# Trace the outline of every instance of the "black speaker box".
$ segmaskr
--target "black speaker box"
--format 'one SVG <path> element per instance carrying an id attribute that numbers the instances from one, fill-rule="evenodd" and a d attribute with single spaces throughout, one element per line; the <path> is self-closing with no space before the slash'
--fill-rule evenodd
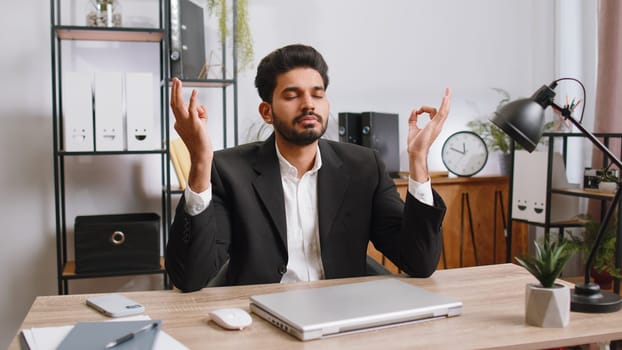
<path id="1" fill-rule="evenodd" d="M 338 114 L 339 130 L 339 141 L 341 142 L 352 143 L 360 145 L 361 143 L 361 117 L 360 113 L 341 112 Z"/>
<path id="2" fill-rule="evenodd" d="M 386 170 L 391 176 L 395 178 L 399 177 L 400 166 L 399 165 L 399 137 L 398 114 L 374 112 L 363 112 L 361 115 L 361 145 L 377 150 L 386 166 Z"/>

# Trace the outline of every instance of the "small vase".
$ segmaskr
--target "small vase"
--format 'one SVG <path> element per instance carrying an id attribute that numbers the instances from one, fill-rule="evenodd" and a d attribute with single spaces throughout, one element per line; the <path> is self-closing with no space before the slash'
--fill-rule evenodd
<path id="1" fill-rule="evenodd" d="M 560 284 L 555 284 L 553 288 L 544 288 L 538 284 L 527 284 L 525 298 L 525 322 L 530 325 L 547 328 L 562 328 L 568 325 L 570 317 L 570 288 Z"/>
<path id="2" fill-rule="evenodd" d="M 510 171 L 511 173 L 512 163 L 511 165 L 512 159 L 511 154 L 505 153 L 500 153 L 498 157 L 500 174 L 504 176 L 511 176 Z"/>
<path id="3" fill-rule="evenodd" d="M 608 290 L 612 288 L 613 276 L 612 278 L 611 274 L 606 271 L 598 271 L 594 269 L 591 269 L 590 274 L 590 275 L 594 281 L 594 283 L 598 284 L 601 290 Z"/>
<path id="4" fill-rule="evenodd" d="M 95 9 L 87 14 L 87 26 L 96 27 L 119 27 L 122 25 L 121 20 L 120 5 L 117 0 L 96 0 L 92 1 L 94 8 Z"/>

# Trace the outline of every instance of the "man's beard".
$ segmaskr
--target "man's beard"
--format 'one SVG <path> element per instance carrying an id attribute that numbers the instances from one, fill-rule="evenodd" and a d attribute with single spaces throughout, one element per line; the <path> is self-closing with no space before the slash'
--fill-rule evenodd
<path id="1" fill-rule="evenodd" d="M 311 144 L 323 136 L 327 128 L 327 123 L 322 122 L 324 118 L 320 115 L 312 111 L 306 111 L 294 118 L 291 126 L 288 125 L 273 112 L 272 115 L 274 130 L 285 140 L 290 143 L 302 146 L 305 146 Z M 318 133 L 313 126 L 306 127 L 302 132 L 298 132 L 294 126 L 303 118 L 310 115 L 314 115 L 321 126 L 321 129 Z"/>

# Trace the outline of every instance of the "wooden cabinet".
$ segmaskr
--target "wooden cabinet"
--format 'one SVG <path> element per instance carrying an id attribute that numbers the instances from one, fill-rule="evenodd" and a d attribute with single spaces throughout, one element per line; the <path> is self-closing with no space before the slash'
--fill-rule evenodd
<path id="1" fill-rule="evenodd" d="M 444 200 L 447 207 L 447 211 L 443 223 L 443 255 L 438 265 L 438 269 L 501 263 L 506 262 L 506 247 L 504 223 L 508 223 L 507 217 L 509 181 L 508 176 L 478 176 L 465 178 L 438 177 L 432 179 L 432 186 Z M 513 228 L 512 257 L 527 252 L 527 225 L 513 221 Z M 400 271 L 371 245 L 367 253 L 395 273 Z M 408 186 L 408 179 L 397 179 L 396 184 L 401 197 L 405 198 Z"/>

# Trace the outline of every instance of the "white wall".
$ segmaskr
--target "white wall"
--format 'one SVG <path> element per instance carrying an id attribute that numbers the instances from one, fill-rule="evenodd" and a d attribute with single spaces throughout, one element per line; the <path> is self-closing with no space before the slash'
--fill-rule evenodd
<path id="1" fill-rule="evenodd" d="M 424 104 L 438 106 L 445 87 L 453 88 L 452 111 L 446 127 L 431 152 L 429 163 L 432 170 L 444 169 L 440 157 L 442 142 L 449 134 L 465 128 L 466 122 L 475 117 L 484 118 L 494 109 L 500 97 L 490 88 L 497 87 L 505 89 L 515 97 L 531 94 L 535 87 L 553 78 L 553 36 L 552 27 L 553 2 L 521 1 L 420 1 L 396 0 L 378 5 L 371 1 L 343 0 L 328 4 L 328 1 L 312 1 L 303 6 L 294 1 L 266 0 L 251 2 L 251 18 L 257 58 L 262 57 L 275 48 L 286 44 L 300 42 L 314 45 L 324 56 L 328 63 L 331 81 L 328 91 L 333 116 L 342 111 L 358 112 L 369 110 L 399 113 L 402 125 L 407 125 L 407 119 L 412 109 Z M 256 106 L 258 99 L 252 86 L 253 72 L 249 72 L 241 78 L 241 93 L 240 118 L 257 119 Z M 401 169 L 407 169 L 406 153 L 402 146 Z M 406 127 L 400 132 L 400 146 L 406 143 Z"/>
<path id="2" fill-rule="evenodd" d="M 313 45 L 323 53 L 329 64 L 331 81 L 328 91 L 334 117 L 338 112 L 373 110 L 399 113 L 404 126 L 411 109 L 422 104 L 438 105 L 445 86 L 453 89 L 452 112 L 430 156 L 430 169 L 442 170 L 439 154 L 443 140 L 452 132 L 463 129 L 468 120 L 487 117 L 500 98 L 491 88 L 504 88 L 514 97 L 529 95 L 538 86 L 556 78 L 558 62 L 564 59 L 555 55 L 555 26 L 556 2 L 532 0 L 441 0 L 435 1 L 413 0 L 374 1 L 368 0 L 313 1 L 249 0 L 249 13 L 257 60 L 275 48 L 286 44 L 299 42 Z M 49 38 L 49 2 L 38 0 L 17 1 L 0 14 L 2 53 L 0 69 L 4 84 L 0 95 L 1 149 L 0 189 L 3 199 L 0 203 L 3 242 L 0 246 L 0 278 L 4 286 L 0 299 L 0 349 L 11 341 L 36 295 L 56 294 L 56 264 L 52 169 L 51 94 Z M 87 210 L 158 210 L 159 197 L 148 184 L 159 173 L 158 165 L 131 157 L 110 160 L 85 157 L 71 165 L 71 174 L 82 173 L 70 183 L 74 211 Z M 70 282 L 71 292 L 159 288 L 160 279 L 140 277 Z M 239 89 L 240 135 L 257 118 L 258 99 L 253 85 L 254 71 L 241 73 Z M 485 171 L 496 172 L 496 165 L 492 160 Z M 110 169 L 121 172 L 111 180 L 108 176 Z M 130 194 L 122 199 L 116 195 L 116 189 Z M 405 129 L 401 129 L 400 142 L 405 144 Z M 145 4 L 154 0 L 134 0 Z M 135 9 L 129 3 L 123 10 Z M 588 56 L 595 48 L 588 45 Z"/>

